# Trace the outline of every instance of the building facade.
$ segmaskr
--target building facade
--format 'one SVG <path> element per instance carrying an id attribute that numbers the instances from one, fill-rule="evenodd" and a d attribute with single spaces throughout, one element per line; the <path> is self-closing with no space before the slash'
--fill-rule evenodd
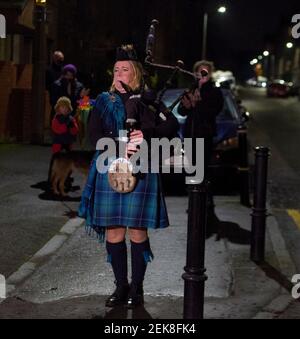
<path id="1" fill-rule="evenodd" d="M 148 1 L 132 0 L 125 0 L 119 3 L 108 0 L 89 0 L 85 1 L 73 0 L 47 0 L 47 62 L 49 63 L 53 51 L 59 49 L 65 54 L 65 62 L 75 64 L 79 70 L 79 80 L 83 81 L 87 87 L 93 87 L 93 95 L 108 88 L 112 80 L 111 73 L 116 47 L 124 43 L 134 43 L 141 60 L 145 58 L 145 48 L 147 35 L 152 19 L 158 19 L 160 24 L 157 30 L 157 37 L 155 55 L 155 62 L 175 64 L 178 59 L 185 60 L 187 69 L 191 69 L 193 62 L 198 59 L 201 51 L 201 35 L 203 12 L 201 1 L 193 0 L 171 0 L 162 6 L 159 0 Z M 31 133 L 28 129 L 36 123 L 32 113 L 32 76 L 35 59 L 34 39 L 35 35 L 34 14 L 35 0 L 0 0 L 0 14 L 4 15 L 7 22 L 7 39 L 0 39 L 0 140 L 11 140 L 30 142 Z M 45 114 L 45 129 L 48 122 L 49 105 L 46 97 Z M 19 127 L 15 127 L 15 120 L 20 121 Z M 17 97 L 18 107 L 11 103 L 15 102 Z M 189 46 L 193 40 L 193 49 Z"/>
<path id="2" fill-rule="evenodd" d="M 6 39 L 0 39 L 0 141 L 10 141 L 31 142 L 31 129 L 34 124 L 32 109 L 32 76 L 33 72 L 34 40 L 35 29 L 34 22 L 34 16 L 35 0 L 15 0 L 3 1 L 0 1 L 0 13 L 6 18 Z M 56 44 L 58 31 L 57 32 L 58 0 L 47 1 L 49 16 L 53 21 L 48 25 L 47 34 L 47 51 L 50 59 L 51 47 Z M 48 114 L 49 109 L 48 104 L 45 108 L 44 115 Z"/>

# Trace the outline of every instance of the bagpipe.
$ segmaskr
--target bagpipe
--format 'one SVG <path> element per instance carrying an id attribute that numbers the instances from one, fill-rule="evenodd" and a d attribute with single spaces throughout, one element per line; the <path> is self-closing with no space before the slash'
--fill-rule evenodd
<path id="1" fill-rule="evenodd" d="M 131 94 L 133 100 L 129 100 L 129 105 L 134 106 L 134 100 L 138 101 L 144 105 L 155 114 L 157 121 L 157 125 L 170 120 L 170 124 L 175 124 L 174 121 L 178 123 L 176 118 L 172 113 L 175 108 L 184 96 L 198 87 L 199 77 L 193 73 L 184 69 L 184 63 L 182 60 L 178 60 L 175 66 L 156 63 L 154 59 L 154 54 L 156 38 L 156 28 L 159 24 L 158 20 L 153 19 L 147 36 L 145 53 L 146 55 L 143 66 L 144 72 L 141 87 L 136 93 L 128 85 L 121 82 L 122 86 L 127 93 Z M 170 106 L 166 106 L 163 101 L 164 96 L 168 89 L 172 88 L 172 83 L 180 73 L 188 78 L 189 87 L 182 92 Z M 170 74 L 165 82 L 158 91 L 152 91 L 151 86 L 147 86 L 147 80 L 151 77 L 148 75 L 155 71 L 166 71 Z M 126 107 L 128 125 L 131 124 L 133 130 L 137 125 L 137 117 L 130 112 L 135 111 L 129 107 Z M 177 133 L 170 137 L 171 139 L 178 136 Z M 201 76 L 207 75 L 206 73 Z"/>
<path id="2" fill-rule="evenodd" d="M 166 92 L 172 85 L 173 80 L 180 74 L 187 76 L 190 80 L 190 86 L 180 94 L 172 104 L 166 108 L 165 113 L 170 114 L 181 100 L 186 95 L 194 90 L 198 87 L 198 83 L 200 78 L 195 74 L 184 69 L 184 63 L 182 60 L 178 60 L 175 66 L 155 63 L 154 56 L 154 52 L 156 37 L 156 28 L 159 24 L 159 20 L 153 19 L 151 24 L 147 38 L 146 45 L 146 57 L 144 63 L 144 69 L 161 70 L 167 70 L 172 72 L 169 77 L 165 83 L 161 91 L 159 91 L 156 98 L 154 102 L 158 107 L 161 102 Z M 201 77 L 207 76 L 208 72 L 206 70 L 202 70 L 200 76 Z"/>
<path id="3" fill-rule="evenodd" d="M 162 87 L 156 94 L 146 86 L 145 73 L 142 81 L 141 88 L 135 92 L 126 83 L 120 82 L 123 88 L 130 96 L 125 105 L 127 116 L 125 127 L 126 126 L 127 135 L 126 142 L 128 142 L 131 132 L 137 128 L 139 120 L 137 114 L 136 105 L 141 104 L 145 106 L 155 114 L 156 118 L 156 125 L 166 123 L 170 126 L 175 126 L 174 131 L 174 135 L 167 135 L 169 139 L 177 138 L 177 141 L 180 141 L 179 137 L 177 133 L 179 127 L 177 119 L 172 112 L 177 105 L 182 99 L 186 95 L 191 91 L 198 87 L 199 78 L 195 74 L 184 69 L 184 61 L 178 60 L 175 66 L 155 63 L 154 58 L 154 51 L 156 35 L 156 27 L 159 23 L 158 20 L 152 20 L 146 43 L 146 55 L 143 67 L 145 71 L 162 70 L 166 70 L 172 72 Z M 119 193 L 129 193 L 134 190 L 140 177 L 140 173 L 133 174 L 133 166 L 131 162 L 130 157 L 126 159 L 119 156 L 110 166 L 108 172 L 108 178 L 111 188 Z M 167 107 L 163 102 L 166 91 L 172 87 L 172 83 L 179 74 L 183 74 L 189 78 L 190 87 L 183 91 L 172 104 Z M 203 77 L 208 74 L 202 74 Z M 179 145 L 181 148 L 181 141 Z"/>

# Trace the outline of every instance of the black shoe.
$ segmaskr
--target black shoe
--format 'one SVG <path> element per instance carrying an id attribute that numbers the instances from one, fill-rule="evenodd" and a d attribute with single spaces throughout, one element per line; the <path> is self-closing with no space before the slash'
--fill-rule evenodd
<path id="1" fill-rule="evenodd" d="M 117 286 L 116 290 L 114 292 L 106 301 L 106 307 L 115 307 L 119 305 L 126 304 L 128 297 L 129 289 L 129 285 L 119 285 L 121 286 Z"/>
<path id="2" fill-rule="evenodd" d="M 143 287 L 141 286 L 136 286 L 132 284 L 130 287 L 130 292 L 129 290 L 128 298 L 126 303 L 126 307 L 130 309 L 132 309 L 136 307 L 144 304 L 144 296 Z"/>

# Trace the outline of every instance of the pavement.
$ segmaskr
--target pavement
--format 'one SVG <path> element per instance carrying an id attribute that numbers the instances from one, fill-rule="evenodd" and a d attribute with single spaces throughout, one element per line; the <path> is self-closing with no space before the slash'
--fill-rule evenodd
<path id="1" fill-rule="evenodd" d="M 186 210 L 189 199 L 185 196 L 170 196 L 166 198 L 171 226 L 167 229 L 150 232 L 151 244 L 155 259 L 148 267 L 145 283 L 145 306 L 130 312 L 121 307 L 112 310 L 104 308 L 104 301 L 113 289 L 113 278 L 110 266 L 106 261 L 105 247 L 89 237 L 85 232 L 82 219 L 77 218 L 74 212 L 79 203 L 71 199 L 72 209 L 67 202 L 42 200 L 42 204 L 48 204 L 48 208 L 44 207 L 44 211 L 39 210 L 39 219 L 32 216 L 31 223 L 40 223 L 44 212 L 44 219 L 50 218 L 54 225 L 51 239 L 44 238 L 44 244 L 26 260 L 16 267 L 15 272 L 6 276 L 7 298 L 0 303 L 0 318 L 44 318 L 129 319 L 183 319 L 183 296 L 184 286 L 182 276 L 186 258 L 187 218 Z M 205 289 L 205 319 L 262 318 L 278 318 L 294 301 L 289 293 L 291 277 L 297 273 L 285 244 L 275 217 L 270 215 L 267 220 L 266 249 L 266 258 L 264 263 L 258 265 L 249 260 L 250 251 L 251 209 L 241 205 L 237 196 L 218 196 L 215 200 L 221 239 L 217 240 L 214 234 L 206 242 L 206 265 L 208 278 Z M 49 151 L 37 146 L 20 146 L 12 152 L 6 152 L 6 173 L 15 172 L 13 157 L 17 160 L 16 153 L 25 154 L 28 170 L 36 165 L 45 158 Z M 20 217 L 29 213 L 31 203 L 38 209 L 38 195 L 34 196 L 32 189 L 26 183 L 21 192 L 16 191 L 13 197 L 17 206 L 20 202 L 19 193 L 27 203 L 22 210 L 17 208 Z M 83 185 L 83 179 L 80 175 L 74 174 L 76 184 Z M 16 181 L 20 177 L 16 174 L 10 179 Z M 78 197 L 78 190 L 70 194 Z M 26 200 L 26 194 L 31 194 L 31 198 Z M 1 213 L 6 208 L 1 203 Z M 12 242 L 13 234 L 6 240 Z M 22 226 L 13 223 L 14 227 Z"/>

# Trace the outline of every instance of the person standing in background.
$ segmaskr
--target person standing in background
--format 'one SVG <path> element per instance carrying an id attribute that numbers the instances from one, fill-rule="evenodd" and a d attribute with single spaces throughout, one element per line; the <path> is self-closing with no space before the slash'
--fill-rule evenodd
<path id="1" fill-rule="evenodd" d="M 204 138 L 204 173 L 205 179 L 210 181 L 212 180 L 209 169 L 210 162 L 213 154 L 214 146 L 213 139 L 217 132 L 216 125 L 216 120 L 217 116 L 222 110 L 224 103 L 223 95 L 221 90 L 215 86 L 212 80 L 212 73 L 214 69 L 214 63 L 204 60 L 195 63 L 193 70 L 198 82 L 195 89 L 184 96 L 179 107 L 178 112 L 183 116 L 187 116 L 184 134 L 186 138 L 193 138 L 193 154 L 192 158 L 194 163 L 196 158 L 195 150 L 196 152 L 195 142 L 197 138 Z M 208 235 L 218 231 L 218 225 L 214 210 L 214 204 L 212 192 L 209 192 L 207 231 Z"/>
<path id="2" fill-rule="evenodd" d="M 60 97 L 55 106 L 55 110 L 56 114 L 52 121 L 53 142 L 52 149 L 53 154 L 60 152 L 63 150 L 70 151 L 72 150 L 72 144 L 75 143 L 78 132 L 78 126 L 76 120 L 70 115 L 73 110 L 70 100 L 66 97 Z"/>
<path id="3" fill-rule="evenodd" d="M 64 60 L 64 54 L 60 51 L 55 51 L 52 57 L 52 61 L 51 65 L 47 68 L 46 73 L 46 88 L 49 92 L 50 93 L 53 83 L 58 80 L 61 76 L 63 68 Z"/>
<path id="4" fill-rule="evenodd" d="M 57 102 L 60 97 L 66 97 L 70 99 L 73 109 L 72 116 L 75 116 L 78 103 L 80 99 L 85 93 L 83 84 L 78 81 L 76 75 L 77 77 L 77 68 L 72 63 L 63 67 L 62 74 L 60 78 L 52 84 L 51 93 L 51 98 L 50 96 L 51 106 L 54 108 Z"/>
<path id="5" fill-rule="evenodd" d="M 61 77 L 63 68 L 64 60 L 64 55 L 60 50 L 59 52 L 58 50 L 53 53 L 52 58 L 52 62 L 48 67 L 46 70 L 46 90 L 48 91 L 49 95 L 49 99 L 51 107 L 50 121 L 50 125 L 51 127 L 52 120 L 55 114 L 54 106 L 51 102 L 51 98 L 53 95 L 52 91 L 54 82 L 58 80 Z"/>

